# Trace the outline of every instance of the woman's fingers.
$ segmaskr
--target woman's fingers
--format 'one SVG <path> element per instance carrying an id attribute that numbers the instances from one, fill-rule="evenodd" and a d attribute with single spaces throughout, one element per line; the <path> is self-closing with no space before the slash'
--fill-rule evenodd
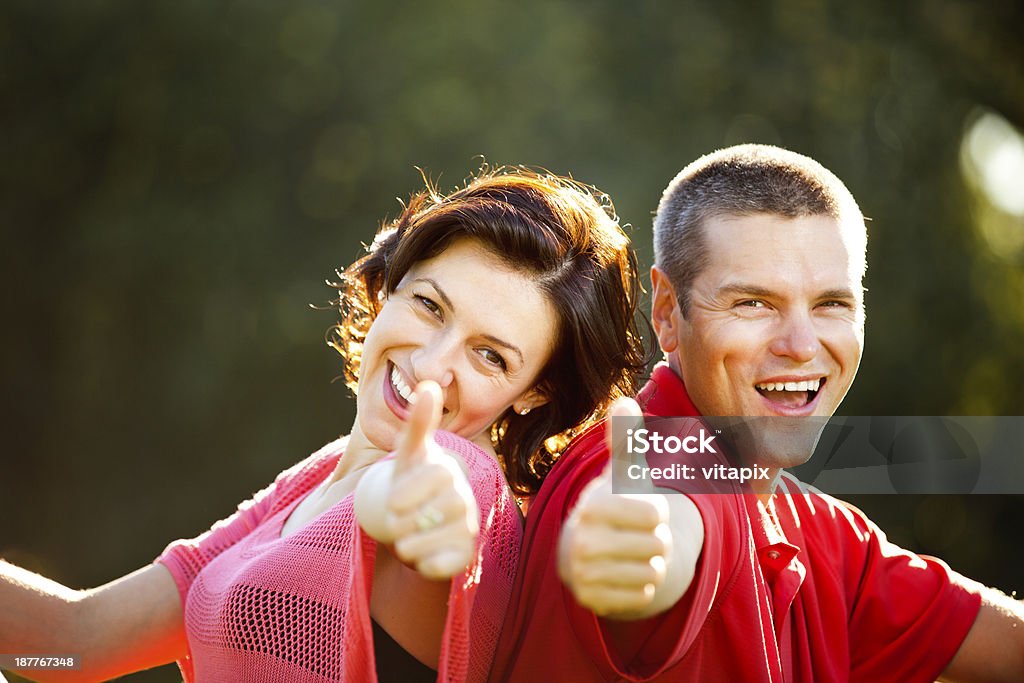
<path id="1" fill-rule="evenodd" d="M 440 387 L 435 382 L 425 381 L 417 385 L 411 403 L 410 412 L 401 432 L 395 456 L 395 465 L 387 500 L 388 519 L 387 523 L 397 556 L 428 578 L 448 578 L 464 570 L 472 560 L 475 550 L 479 524 L 477 507 L 472 490 L 457 461 L 434 442 L 434 432 L 440 423 L 442 399 Z"/>
<path id="2" fill-rule="evenodd" d="M 402 538 L 425 531 L 432 527 L 439 526 L 446 522 L 465 520 L 466 528 L 472 531 L 476 526 L 475 519 L 471 519 L 471 512 L 475 514 L 475 510 L 470 509 L 464 496 L 455 491 L 451 490 L 418 507 L 407 510 L 401 514 L 393 515 L 391 519 L 391 527 L 396 538 Z"/>
<path id="3" fill-rule="evenodd" d="M 476 530 L 471 528 L 461 519 L 401 538 L 395 544 L 395 552 L 402 561 L 415 566 L 417 570 L 429 578 L 448 578 L 463 571 L 471 562 L 475 549 Z"/>
<path id="4" fill-rule="evenodd" d="M 456 463 L 436 446 L 436 452 L 428 459 L 402 474 L 394 476 L 388 507 L 392 514 L 400 516 L 416 509 L 430 500 L 442 497 L 457 488 L 456 482 L 464 478 Z"/>
<path id="5" fill-rule="evenodd" d="M 427 578 L 438 580 L 448 579 L 461 573 L 471 563 L 473 549 L 461 549 L 457 550 L 442 550 L 417 563 L 417 570 Z"/>

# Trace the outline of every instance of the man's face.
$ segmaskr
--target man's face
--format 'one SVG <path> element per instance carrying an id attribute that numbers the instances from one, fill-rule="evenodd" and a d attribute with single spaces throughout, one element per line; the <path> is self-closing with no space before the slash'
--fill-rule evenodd
<path id="1" fill-rule="evenodd" d="M 655 268 L 653 316 L 658 338 L 672 366 L 683 378 L 694 404 L 705 415 L 732 416 L 832 416 L 846 394 L 856 374 L 863 348 L 864 317 L 862 288 L 863 254 L 850 230 L 844 232 L 835 220 L 825 215 L 791 219 L 770 214 L 713 217 L 703 225 L 710 261 L 691 286 L 691 306 L 684 319 L 667 278 Z"/>

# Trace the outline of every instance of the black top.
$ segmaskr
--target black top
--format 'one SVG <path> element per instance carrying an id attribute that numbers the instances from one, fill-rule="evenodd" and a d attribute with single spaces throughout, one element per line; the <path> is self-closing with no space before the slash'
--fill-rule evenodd
<path id="1" fill-rule="evenodd" d="M 437 678 L 437 672 L 421 662 L 399 645 L 375 620 L 372 620 L 374 651 L 377 674 L 379 683 L 434 683 Z"/>

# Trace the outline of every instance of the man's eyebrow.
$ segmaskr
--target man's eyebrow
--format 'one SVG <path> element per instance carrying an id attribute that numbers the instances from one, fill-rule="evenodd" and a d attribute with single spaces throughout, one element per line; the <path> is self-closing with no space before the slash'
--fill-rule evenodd
<path id="1" fill-rule="evenodd" d="M 451 300 L 444 290 L 436 280 L 426 277 L 420 277 L 413 282 L 426 282 L 434 289 L 445 305 L 450 310 L 454 313 L 456 309 Z M 484 334 L 482 337 L 494 344 L 515 353 L 518 357 L 521 364 L 525 362 L 522 351 L 516 345 L 489 334 Z"/>
<path id="2" fill-rule="evenodd" d="M 825 299 L 842 299 L 853 300 L 856 298 L 854 294 L 851 290 L 843 288 L 838 289 L 832 289 L 824 291 L 820 294 L 820 298 Z"/>
<path id="3" fill-rule="evenodd" d="M 747 295 L 762 298 L 771 298 L 777 295 L 775 292 L 763 286 L 745 283 L 729 283 L 719 288 L 718 292 L 724 294 Z"/>
<path id="4" fill-rule="evenodd" d="M 718 291 L 723 294 L 730 294 L 748 296 L 760 298 L 772 298 L 778 296 L 778 293 L 763 286 L 739 282 L 741 283 L 730 283 L 722 286 Z M 839 299 L 854 300 L 856 297 L 850 289 L 844 288 L 827 289 L 817 295 L 819 299 Z"/>

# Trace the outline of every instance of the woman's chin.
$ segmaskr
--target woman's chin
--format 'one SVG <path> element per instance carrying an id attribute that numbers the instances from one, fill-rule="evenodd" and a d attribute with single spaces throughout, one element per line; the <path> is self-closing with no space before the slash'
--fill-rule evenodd
<path id="1" fill-rule="evenodd" d="M 374 448 L 386 452 L 391 452 L 395 450 L 399 442 L 401 424 L 390 412 L 378 419 L 367 417 L 361 410 L 354 423 L 350 437 L 350 441 L 365 447 Z"/>

